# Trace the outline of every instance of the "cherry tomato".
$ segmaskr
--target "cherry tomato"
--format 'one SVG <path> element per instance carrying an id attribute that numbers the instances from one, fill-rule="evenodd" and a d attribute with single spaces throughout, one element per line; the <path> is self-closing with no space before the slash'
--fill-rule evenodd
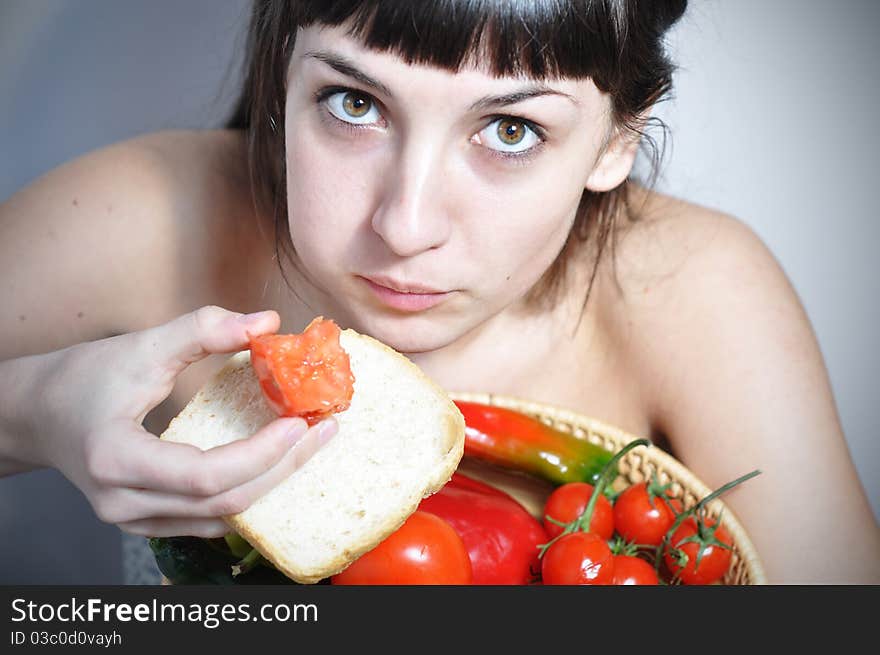
<path id="1" fill-rule="evenodd" d="M 462 540 L 450 524 L 439 517 L 423 511 L 416 511 L 405 521 L 403 525 L 372 550 L 367 552 L 338 574 L 331 576 L 331 583 L 338 585 L 466 585 L 472 583 L 472 569 L 468 552 Z"/>
<path id="2" fill-rule="evenodd" d="M 649 496 L 647 483 L 643 482 L 628 487 L 617 497 L 613 509 L 613 520 L 616 531 L 628 541 L 644 545 L 659 545 L 666 533 L 674 522 L 675 516 L 673 512 L 662 498 Z"/>
<path id="3" fill-rule="evenodd" d="M 653 566 L 643 559 L 634 556 L 622 555 L 614 555 L 613 580 L 613 585 L 659 585 L 659 578 Z"/>
<path id="4" fill-rule="evenodd" d="M 543 524 L 548 536 L 552 538 L 562 533 L 564 528 L 547 519 L 548 516 L 561 522 L 568 523 L 577 519 L 584 511 L 593 492 L 593 486 L 583 482 L 571 482 L 559 486 L 550 494 L 545 503 Z M 615 527 L 612 506 L 606 497 L 603 495 L 598 497 L 588 529 L 606 540 L 612 537 Z"/>
<path id="5" fill-rule="evenodd" d="M 591 532 L 576 531 L 561 537 L 550 546 L 542 556 L 542 576 L 544 585 L 589 585 L 612 584 L 614 579 L 613 568 L 614 562 L 612 553 L 605 540 L 595 533 Z"/>
<path id="6" fill-rule="evenodd" d="M 715 540 L 732 547 L 732 538 L 726 529 L 711 518 L 707 518 L 701 529 L 695 519 L 692 517 L 685 520 L 672 535 L 669 542 L 670 546 L 677 548 L 687 556 L 687 563 L 682 567 L 669 547 L 664 555 L 665 562 L 673 576 L 678 577 L 682 583 L 692 585 L 708 585 L 720 580 L 727 571 L 731 560 L 731 550 L 718 545 Z M 706 544 L 697 565 L 697 555 L 701 544 Z M 689 537 L 696 537 L 698 541 L 681 542 Z"/>
<path id="7" fill-rule="evenodd" d="M 330 415 L 348 409 L 352 397 L 354 380 L 348 355 L 340 345 L 340 328 L 332 321 L 317 316 L 301 334 L 279 335 L 266 335 L 250 338 L 251 363 L 267 401 L 280 416 L 302 416 L 311 426 Z"/>

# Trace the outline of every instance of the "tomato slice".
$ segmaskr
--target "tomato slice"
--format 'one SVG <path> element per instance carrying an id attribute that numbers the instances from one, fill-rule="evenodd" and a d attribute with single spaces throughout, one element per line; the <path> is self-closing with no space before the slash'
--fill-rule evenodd
<path id="1" fill-rule="evenodd" d="M 266 335 L 250 338 L 251 363 L 267 402 L 280 416 L 301 417 L 311 426 L 328 416 L 348 409 L 353 395 L 354 380 L 348 355 L 340 344 L 340 329 L 332 320 L 316 317 L 301 334 Z"/>

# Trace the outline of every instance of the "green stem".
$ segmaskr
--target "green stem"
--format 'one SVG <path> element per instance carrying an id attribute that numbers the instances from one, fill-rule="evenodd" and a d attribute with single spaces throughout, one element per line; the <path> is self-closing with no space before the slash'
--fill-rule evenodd
<path id="1" fill-rule="evenodd" d="M 229 532 L 224 537 L 227 546 L 234 556 L 241 558 L 244 557 L 254 548 L 249 543 L 236 532 Z"/>
<path id="2" fill-rule="evenodd" d="M 598 498 L 602 495 L 607 484 L 617 476 L 617 462 L 627 453 L 634 448 L 640 446 L 650 446 L 651 442 L 647 439 L 642 438 L 633 440 L 621 448 L 603 467 L 596 481 L 587 505 L 579 517 L 566 525 L 565 529 L 558 535 L 545 544 L 541 544 L 539 557 L 543 556 L 547 549 L 561 537 L 576 531 L 589 531 L 591 520 Z"/>
<path id="3" fill-rule="evenodd" d="M 664 536 L 663 540 L 657 546 L 655 552 L 654 563 L 655 571 L 659 573 L 660 564 L 663 552 L 665 552 L 671 537 L 682 523 L 689 517 L 693 515 L 713 500 L 734 487 L 760 474 L 761 470 L 754 470 L 734 480 L 723 485 L 699 501 L 691 508 L 680 513 Z"/>
<path id="4" fill-rule="evenodd" d="M 232 566 L 232 574 L 234 577 L 248 572 L 261 562 L 262 556 L 256 549 L 252 549 L 244 558 Z"/>
<path id="5" fill-rule="evenodd" d="M 602 470 L 597 480 L 587 506 L 576 523 L 576 526 L 570 531 L 580 530 L 589 531 L 592 516 L 599 497 L 603 495 L 605 487 L 614 479 L 609 476 L 613 472 L 616 478 L 617 471 L 616 464 L 625 454 L 634 448 L 641 445 L 646 446 L 650 446 L 650 441 L 646 439 L 636 439 L 626 445 L 612 457 Z"/>

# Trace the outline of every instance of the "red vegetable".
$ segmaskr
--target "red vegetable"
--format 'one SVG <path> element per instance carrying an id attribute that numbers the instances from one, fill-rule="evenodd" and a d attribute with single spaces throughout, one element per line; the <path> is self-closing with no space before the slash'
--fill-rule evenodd
<path id="1" fill-rule="evenodd" d="M 650 484 L 643 482 L 627 487 L 617 498 L 613 507 L 613 518 L 615 529 L 626 540 L 642 545 L 658 546 L 675 520 L 675 514 L 665 501 L 666 486 L 661 486 L 653 479 Z M 670 503 L 676 503 L 680 506 L 677 500 Z"/>
<path id="2" fill-rule="evenodd" d="M 547 518 L 567 524 L 578 519 L 583 513 L 586 508 L 594 489 L 591 484 L 580 482 L 574 482 L 557 487 L 547 498 L 544 508 L 544 527 L 549 537 L 553 538 L 563 532 L 564 527 L 556 524 Z M 611 539 L 615 528 L 613 507 L 605 496 L 601 494 L 598 498 L 587 530 L 597 533 L 605 540 Z"/>
<path id="3" fill-rule="evenodd" d="M 531 474 L 557 484 L 578 481 L 593 482 L 613 454 L 601 447 L 545 424 L 537 419 L 514 410 L 473 402 L 455 401 L 466 422 L 465 455 L 501 466 Z"/>
<path id="4" fill-rule="evenodd" d="M 614 557 L 606 541 L 596 534 L 590 532 L 576 531 L 562 536 L 547 549 L 542 558 L 542 576 L 544 585 L 590 585 L 613 584 L 614 576 Z"/>
<path id="5" fill-rule="evenodd" d="M 761 470 L 754 470 L 723 485 L 700 500 L 690 509 L 680 512 L 681 503 L 677 500 L 671 501 L 677 513 L 675 521 L 660 544 L 655 549 L 655 569 L 663 558 L 674 580 L 686 584 L 706 585 L 719 581 L 728 570 L 732 556 L 733 541 L 728 531 L 717 521 L 706 514 L 706 505 L 724 493 L 747 480 L 760 474 Z"/>
<path id="6" fill-rule="evenodd" d="M 316 317 L 301 334 L 257 336 L 250 339 L 251 363 L 267 401 L 280 416 L 300 416 L 312 425 L 333 414 L 348 409 L 352 397 L 354 380 L 348 355 L 339 343 L 340 329 L 333 321 Z"/>
<path id="7" fill-rule="evenodd" d="M 659 585 L 659 579 L 654 567 L 644 559 L 630 555 L 621 554 L 614 555 L 613 576 L 613 585 Z"/>
<path id="8" fill-rule="evenodd" d="M 545 543 L 548 537 L 542 526 L 520 503 L 503 491 L 456 472 L 450 481 L 436 493 L 422 500 L 419 509 L 438 515 L 451 524 L 462 539 L 468 551 L 472 566 L 474 584 L 501 585 L 528 584 L 540 576 L 539 545 Z"/>
<path id="9" fill-rule="evenodd" d="M 472 570 L 468 553 L 462 540 L 450 524 L 437 516 L 426 512 L 416 511 L 405 521 L 403 525 L 372 550 L 367 552 L 338 574 L 331 577 L 331 583 L 337 585 L 466 585 L 472 583 Z"/>
<path id="10" fill-rule="evenodd" d="M 708 517 L 697 519 L 689 517 L 673 532 L 664 555 L 665 563 L 675 578 L 688 585 L 708 585 L 720 580 L 726 572 L 730 564 L 733 540 L 727 530 L 713 519 Z"/>

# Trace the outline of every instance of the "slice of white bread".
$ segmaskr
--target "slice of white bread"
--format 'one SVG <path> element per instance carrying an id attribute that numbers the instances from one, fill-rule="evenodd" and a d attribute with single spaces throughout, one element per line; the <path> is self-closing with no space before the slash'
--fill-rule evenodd
<path id="1" fill-rule="evenodd" d="M 390 535 L 415 511 L 421 499 L 435 492 L 449 480 L 464 453 L 464 419 L 448 395 L 405 356 L 374 339 L 349 329 L 341 331 L 340 344 L 349 356 L 355 381 L 351 407 L 335 415 L 340 431 L 292 475 L 239 514 L 224 517 L 230 526 L 289 578 L 301 583 L 314 583 L 335 574 Z M 250 362 L 250 352 L 246 351 L 233 355 L 224 367 L 198 392 L 162 434 L 161 439 L 192 444 L 204 450 L 250 436 L 277 416 L 265 401 Z"/>

